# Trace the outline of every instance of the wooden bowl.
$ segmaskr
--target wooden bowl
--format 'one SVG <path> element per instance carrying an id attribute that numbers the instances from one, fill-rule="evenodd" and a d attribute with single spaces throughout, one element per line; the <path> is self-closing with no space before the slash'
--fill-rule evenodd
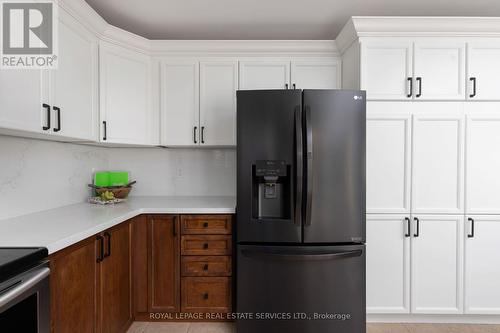
<path id="1" fill-rule="evenodd" d="M 114 194 L 115 198 L 122 199 L 126 198 L 129 194 L 132 188 L 131 186 L 127 187 L 115 187 L 111 188 L 105 187 L 96 188 L 95 190 L 98 195 L 99 195 L 107 191 L 111 192 Z"/>

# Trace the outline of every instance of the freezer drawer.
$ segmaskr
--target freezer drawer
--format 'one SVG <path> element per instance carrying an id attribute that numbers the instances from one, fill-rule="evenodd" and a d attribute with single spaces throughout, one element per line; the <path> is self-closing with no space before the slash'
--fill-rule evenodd
<path id="1" fill-rule="evenodd" d="M 277 332 L 298 333 L 335 332 L 350 333 L 365 333 L 366 300 L 365 295 L 365 245 L 319 246 L 266 246 L 238 245 L 237 278 L 237 312 L 254 314 L 254 320 L 237 320 L 237 333 L 273 333 Z M 264 320 L 265 316 L 276 316 L 281 313 L 281 320 Z M 322 316 L 314 320 L 316 314 Z M 312 320 L 304 319 L 304 315 Z"/>

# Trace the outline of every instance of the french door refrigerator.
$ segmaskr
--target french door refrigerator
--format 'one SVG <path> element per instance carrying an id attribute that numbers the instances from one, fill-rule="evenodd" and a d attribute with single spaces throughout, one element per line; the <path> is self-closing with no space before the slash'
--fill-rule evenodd
<path id="1" fill-rule="evenodd" d="M 299 333 L 365 333 L 365 146 L 366 128 L 365 93 L 361 91 L 329 90 L 259 90 L 261 91 L 237 91 L 237 250 L 236 309 L 241 318 L 237 320 L 237 333 L 274 333 L 278 332 Z"/>

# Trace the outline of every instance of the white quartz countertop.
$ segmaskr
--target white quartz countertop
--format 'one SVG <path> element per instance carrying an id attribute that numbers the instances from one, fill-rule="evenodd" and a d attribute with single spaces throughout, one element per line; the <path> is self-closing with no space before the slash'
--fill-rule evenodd
<path id="1" fill-rule="evenodd" d="M 129 197 L 127 202 L 107 206 L 85 203 L 81 203 L 12 218 L 0 220 L 0 247 L 47 247 L 49 255 L 138 215 L 145 214 L 234 214 L 236 202 L 235 197 L 210 196 L 177 197 L 165 196 L 152 196 L 150 197 Z"/>

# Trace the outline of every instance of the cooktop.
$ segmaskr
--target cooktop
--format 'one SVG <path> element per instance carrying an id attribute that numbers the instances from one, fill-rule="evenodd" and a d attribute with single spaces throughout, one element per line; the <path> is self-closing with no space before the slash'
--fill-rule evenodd
<path id="1" fill-rule="evenodd" d="M 29 248 L 0 247 L 0 283 L 10 278 L 11 277 L 29 269 L 37 264 L 48 256 L 48 250 L 42 247 L 38 248 L 37 247 Z"/>

